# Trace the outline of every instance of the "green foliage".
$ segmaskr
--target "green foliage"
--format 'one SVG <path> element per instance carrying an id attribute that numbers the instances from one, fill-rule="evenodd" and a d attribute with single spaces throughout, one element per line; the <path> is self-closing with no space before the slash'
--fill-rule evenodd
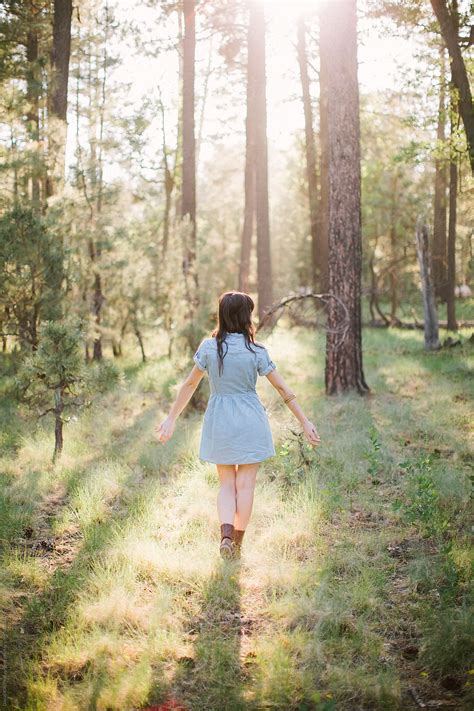
<path id="1" fill-rule="evenodd" d="M 291 434 L 288 438 L 282 441 L 278 444 L 277 453 L 279 458 L 281 458 L 281 469 L 278 476 L 278 480 L 284 490 L 290 489 L 301 484 L 304 476 L 308 470 L 308 466 L 312 463 L 312 451 L 309 444 L 306 443 L 303 433 L 296 432 Z M 270 476 L 271 479 L 276 477 Z"/>
<path id="2" fill-rule="evenodd" d="M 399 464 L 400 468 L 405 471 L 408 477 L 407 484 L 407 501 L 396 500 L 393 507 L 400 512 L 405 522 L 416 527 L 424 537 L 434 537 L 442 540 L 451 525 L 447 513 L 441 504 L 441 499 L 438 487 L 433 477 L 433 457 L 429 455 L 423 455 L 414 461 L 407 460 Z"/>
<path id="3" fill-rule="evenodd" d="M 58 322 L 46 321 L 40 329 L 40 341 L 38 349 L 27 358 L 17 378 L 18 389 L 21 396 L 29 405 L 43 408 L 52 404 L 53 396 L 59 393 L 65 407 L 81 405 L 85 402 L 78 397 L 84 388 L 85 378 L 85 371 L 81 349 L 82 332 L 79 324 L 69 321 Z M 50 406 L 47 411 L 51 411 L 55 409 Z"/>
<path id="4" fill-rule="evenodd" d="M 116 386 L 124 386 L 125 378 L 123 371 L 112 361 L 106 360 L 99 361 L 101 362 L 91 364 L 87 373 L 87 388 L 90 393 L 104 393 Z"/>
<path id="5" fill-rule="evenodd" d="M 0 217 L 0 279 L 2 286 L 0 301 L 1 314 L 0 321 L 2 331 L 10 335 L 17 335 L 22 346 L 36 346 L 38 342 L 38 329 L 41 321 L 58 319 L 61 311 L 61 300 L 60 296 L 63 273 L 62 258 L 62 249 L 57 239 L 44 220 L 34 213 L 32 209 L 18 205 Z"/>
<path id="6" fill-rule="evenodd" d="M 421 661 L 439 675 L 464 673 L 465 680 L 469 681 L 467 673 L 474 658 L 474 617 L 472 613 L 472 600 L 467 599 L 460 605 L 453 604 L 445 606 L 441 609 L 436 609 L 429 612 L 423 622 L 424 640 L 421 651 Z"/>
<path id="7" fill-rule="evenodd" d="M 379 472 L 381 464 L 380 459 L 381 444 L 378 438 L 378 433 L 375 427 L 372 427 L 369 432 L 369 436 L 371 447 L 366 450 L 365 457 L 368 462 L 368 473 L 373 479 L 373 483 L 379 483 L 379 481 L 376 477 Z"/>

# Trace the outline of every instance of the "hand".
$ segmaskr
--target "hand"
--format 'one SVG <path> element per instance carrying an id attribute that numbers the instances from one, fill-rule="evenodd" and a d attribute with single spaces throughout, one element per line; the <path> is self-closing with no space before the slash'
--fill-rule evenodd
<path id="1" fill-rule="evenodd" d="M 319 445 L 321 441 L 318 433 L 316 428 L 313 423 L 307 420 L 303 426 L 303 431 L 307 440 L 311 446 L 315 446 Z"/>
<path id="2" fill-rule="evenodd" d="M 168 416 L 156 429 L 157 436 L 159 441 L 163 443 L 167 442 L 171 437 L 174 431 L 175 427 L 175 420 Z"/>

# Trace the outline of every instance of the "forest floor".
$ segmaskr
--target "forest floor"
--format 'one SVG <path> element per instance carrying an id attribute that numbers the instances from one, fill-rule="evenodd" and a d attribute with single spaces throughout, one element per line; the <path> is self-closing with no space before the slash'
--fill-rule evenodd
<path id="1" fill-rule="evenodd" d="M 205 378 L 199 388 L 200 411 L 184 411 L 168 444 L 157 443 L 153 428 L 165 417 L 175 390 L 193 363 L 183 361 L 177 370 L 158 349 L 145 365 L 124 359 L 122 384 L 99 396 L 93 406 L 66 425 L 63 459 L 52 466 L 52 423 L 44 420 L 36 428 L 8 397 L 2 399 L 0 501 L 2 652 L 0 707 L 24 711 L 98 709 L 182 708 L 210 711 L 258 709 L 362 710 L 366 709 L 467 708 L 474 707 L 473 619 L 469 588 L 471 564 L 469 506 L 472 477 L 472 345 L 462 331 L 463 345 L 425 354 L 421 332 L 393 330 L 364 330 L 364 363 L 371 396 L 324 396 L 324 335 L 279 328 L 265 340 L 274 361 L 319 429 L 322 445 L 314 451 L 303 442 L 299 425 L 265 378 L 259 378 L 258 391 L 268 410 L 278 454 L 260 466 L 253 513 L 245 538 L 241 563 L 220 560 L 216 501 L 218 482 L 215 467 L 198 460 L 199 438 L 208 385 Z M 8 393 L 10 377 L 5 369 L 2 394 Z"/>

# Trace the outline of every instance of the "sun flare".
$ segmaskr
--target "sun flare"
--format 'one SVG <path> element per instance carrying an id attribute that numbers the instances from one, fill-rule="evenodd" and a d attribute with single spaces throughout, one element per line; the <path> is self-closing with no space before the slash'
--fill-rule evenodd
<path id="1" fill-rule="evenodd" d="M 295 20 L 300 17 L 315 11 L 315 10 L 322 0 L 259 0 L 263 3 L 267 16 L 271 17 L 273 15 L 284 15 L 287 19 Z"/>

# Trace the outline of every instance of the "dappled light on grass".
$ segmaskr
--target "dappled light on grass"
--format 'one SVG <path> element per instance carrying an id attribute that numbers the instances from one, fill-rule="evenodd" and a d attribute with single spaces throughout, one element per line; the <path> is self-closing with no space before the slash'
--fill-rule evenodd
<path id="1" fill-rule="evenodd" d="M 39 431 L 13 454 L 5 451 L 2 537 L 10 542 L 3 553 L 1 608 L 9 622 L 10 669 L 25 668 L 21 677 L 9 676 L 9 690 L 24 708 L 55 708 L 137 709 L 174 699 L 188 709 L 256 709 L 271 705 L 283 708 L 405 708 L 412 686 L 425 698 L 445 698 L 444 678 L 464 689 L 468 626 L 466 594 L 470 556 L 466 524 L 468 493 L 467 443 L 459 431 L 460 418 L 468 415 L 469 401 L 456 399 L 466 391 L 467 352 L 441 351 L 428 363 L 418 334 L 391 331 L 391 348 L 386 347 L 386 335 L 371 331 L 366 338 L 367 376 L 376 389 L 369 399 L 352 396 L 322 397 L 323 336 L 297 329 L 274 341 L 273 351 L 283 373 L 299 373 L 305 396 L 312 404 L 323 445 L 315 452 L 301 447 L 296 426 L 263 382 L 261 399 L 268 405 L 278 456 L 265 462 L 258 472 L 254 509 L 240 563 L 224 563 L 218 555 L 217 476 L 215 468 L 196 457 L 202 415 L 189 412 L 165 447 L 153 440 L 153 427 L 166 408 L 162 388 L 167 378 L 153 360 L 128 377 L 127 386 L 105 393 L 96 407 L 69 425 L 63 461 L 51 467 L 49 434 Z M 429 387 L 405 396 L 407 382 L 428 378 Z"/>

